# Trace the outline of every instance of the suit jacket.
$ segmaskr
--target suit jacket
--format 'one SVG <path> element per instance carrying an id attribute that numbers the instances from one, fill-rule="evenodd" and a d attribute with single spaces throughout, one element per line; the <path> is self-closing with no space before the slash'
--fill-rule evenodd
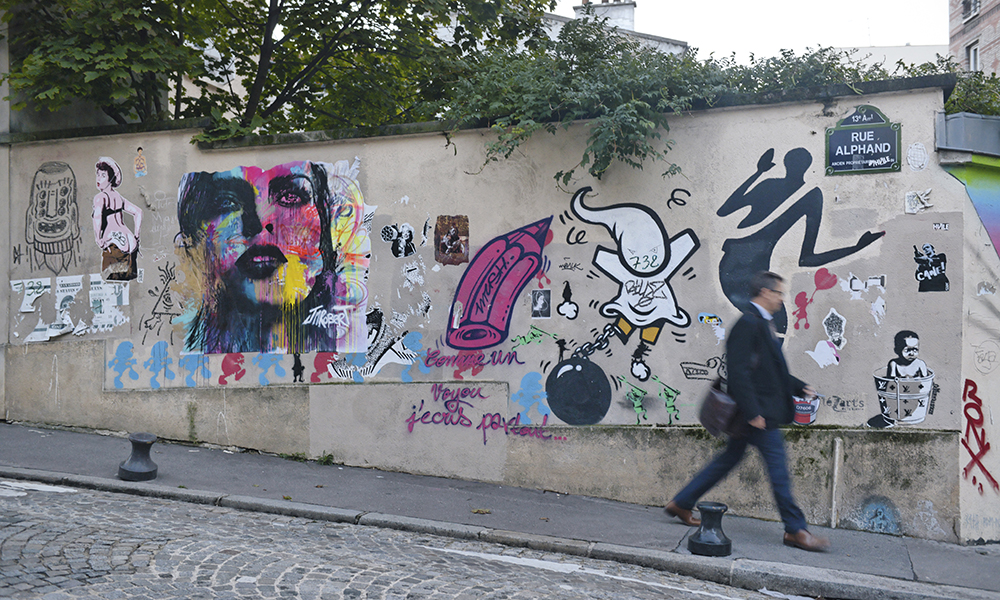
<path id="1" fill-rule="evenodd" d="M 762 415 L 769 429 L 792 422 L 794 415 L 794 401 L 792 396 L 801 394 L 806 384 L 790 374 L 781 349 L 768 324 L 755 306 L 751 305 L 731 329 L 727 338 L 728 392 L 740 408 L 747 422 Z"/>

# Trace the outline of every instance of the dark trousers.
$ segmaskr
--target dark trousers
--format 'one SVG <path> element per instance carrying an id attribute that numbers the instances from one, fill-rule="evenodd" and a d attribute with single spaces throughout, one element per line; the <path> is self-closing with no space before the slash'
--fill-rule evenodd
<path id="1" fill-rule="evenodd" d="M 716 457 L 691 480 L 673 499 L 678 506 L 691 511 L 699 499 L 720 481 L 743 459 L 748 443 L 758 448 L 766 464 L 773 492 L 786 532 L 793 533 L 807 528 L 804 514 L 794 501 L 791 488 L 791 482 L 787 467 L 786 455 L 782 432 L 777 429 L 762 430 L 754 428 L 743 440 L 730 438 L 724 451 Z"/>

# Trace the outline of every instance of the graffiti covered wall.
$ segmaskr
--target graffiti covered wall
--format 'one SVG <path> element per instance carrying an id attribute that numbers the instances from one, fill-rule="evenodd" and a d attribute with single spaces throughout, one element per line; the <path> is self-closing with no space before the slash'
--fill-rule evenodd
<path id="1" fill-rule="evenodd" d="M 1000 303 L 996 296 L 996 283 L 1000 275 L 1000 257 L 996 251 L 1000 224 L 1000 160 L 980 155 L 960 156 L 951 153 L 943 167 L 965 186 L 971 201 L 966 208 L 967 229 L 965 237 L 966 271 L 968 275 L 965 286 L 967 316 L 963 338 L 963 380 L 960 417 L 960 447 L 959 452 L 962 528 L 962 538 L 975 541 L 1000 540 L 1000 515 L 997 508 L 1000 501 L 1000 459 L 990 442 L 1000 437 L 1000 425 L 994 415 L 997 405 L 998 374 L 996 368 L 1000 359 Z"/>
<path id="2" fill-rule="evenodd" d="M 482 170 L 482 131 L 453 135 L 457 153 L 439 134 L 206 151 L 187 144 L 191 131 L 26 143 L 11 151 L 13 237 L 5 404 L 12 419 L 153 432 L 165 437 L 320 456 L 351 464 L 525 485 L 662 505 L 714 449 L 696 424 L 699 401 L 709 383 L 726 373 L 726 334 L 749 301 L 746 286 L 753 272 L 767 268 L 788 276 L 789 295 L 776 323 L 791 370 L 823 394 L 798 406 L 789 452 L 812 522 L 889 531 L 867 516 L 873 502 L 897 516 L 894 532 L 941 539 L 998 538 L 982 520 L 959 528 L 958 487 L 969 486 L 953 458 L 970 443 L 976 482 L 986 481 L 983 497 L 968 505 L 978 515 L 997 507 L 987 495 L 996 457 L 974 444 L 992 439 L 989 394 L 968 384 L 972 335 L 963 316 L 971 286 L 996 291 L 995 267 L 971 281 L 969 241 L 980 227 L 963 184 L 937 164 L 933 127 L 942 92 L 935 88 L 906 93 L 701 112 L 674 118 L 670 133 L 683 175 L 663 179 L 652 164 L 643 171 L 610 169 L 600 181 L 586 176 L 561 189 L 550 176 L 573 162 L 584 128 L 533 140 L 522 155 Z M 738 476 L 715 492 L 739 514 L 773 516 L 747 477 Z M 850 440 L 852 451 L 833 457 L 837 437 Z M 831 479 L 832 460 L 843 460 L 845 479 Z"/>

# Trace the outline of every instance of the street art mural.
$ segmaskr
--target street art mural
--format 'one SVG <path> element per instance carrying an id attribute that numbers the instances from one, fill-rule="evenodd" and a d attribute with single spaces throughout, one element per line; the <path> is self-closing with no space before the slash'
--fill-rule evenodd
<path id="1" fill-rule="evenodd" d="M 900 424 L 915 424 L 923 422 L 927 414 L 932 413 L 936 387 L 934 383 L 934 374 L 924 361 L 918 358 L 920 343 L 918 334 L 909 330 L 901 330 L 894 337 L 894 349 L 896 356 L 889 360 L 883 374 L 878 371 L 874 373 L 875 385 L 879 400 L 880 413 L 868 420 L 867 425 L 874 428 L 885 428 Z"/>
<path id="2" fill-rule="evenodd" d="M 362 194 L 345 161 L 335 164 L 307 161 L 285 163 L 266 170 L 256 167 L 238 167 L 226 172 L 199 172 L 184 174 L 178 192 L 179 247 L 191 285 L 185 312 L 175 319 L 185 324 L 185 350 L 210 354 L 251 352 L 300 353 L 317 351 L 362 352 L 367 348 L 365 320 L 370 243 L 365 223 L 366 211 Z"/>
<path id="3" fill-rule="evenodd" d="M 50 161 L 42 164 L 35 173 L 32 183 L 26 218 L 25 237 L 31 269 L 47 268 L 57 275 L 77 265 L 77 258 L 80 251 L 81 231 L 79 221 L 79 208 L 77 200 L 77 183 L 75 174 L 66 162 Z"/>
<path id="4" fill-rule="evenodd" d="M 816 253 L 816 245 L 823 214 L 823 193 L 815 186 L 760 229 L 746 237 L 727 239 L 723 244 L 723 257 L 719 265 L 720 280 L 724 294 L 736 308 L 743 310 L 750 301 L 747 290 L 753 274 L 771 269 L 772 254 L 779 240 L 801 219 L 805 218 L 806 228 L 797 264 L 802 267 L 820 267 L 854 254 L 870 245 L 885 235 L 884 231 L 863 233 L 855 245 Z M 749 206 L 750 210 L 736 227 L 742 229 L 760 224 L 767 220 L 805 184 L 805 174 L 812 162 L 812 156 L 805 148 L 795 148 L 786 153 L 784 159 L 785 175 L 757 181 L 774 167 L 774 148 L 764 152 L 758 161 L 756 172 L 728 197 L 715 214 L 723 218 Z M 787 330 L 787 314 L 783 307 L 773 318 L 779 333 L 784 334 Z"/>
<path id="5" fill-rule="evenodd" d="M 142 217 L 142 209 L 123 197 L 117 190 L 122 182 L 122 170 L 114 159 L 109 157 L 100 157 L 95 165 L 96 185 L 98 192 L 94 197 L 93 206 L 93 222 L 95 241 L 102 251 L 102 277 L 106 280 L 131 280 L 136 278 Z M 125 214 L 131 215 L 134 225 L 134 230 L 129 228 L 124 219 Z"/>
<path id="6" fill-rule="evenodd" d="M 498 345 L 508 337 L 511 315 L 515 301 L 529 281 L 538 273 L 542 265 L 542 254 L 552 218 L 548 217 L 492 239 L 476 255 L 463 275 L 452 303 L 446 337 L 448 345 L 458 350 L 480 350 Z"/>
<path id="7" fill-rule="evenodd" d="M 595 251 L 592 263 L 619 286 L 617 295 L 600 307 L 600 315 L 614 319 L 614 333 L 626 343 L 635 331 L 639 331 L 640 342 L 633 358 L 631 374 L 641 381 L 647 380 L 652 373 L 644 360 L 648 347 L 656 343 L 663 327 L 668 324 L 683 328 L 691 324 L 691 319 L 687 312 L 678 305 L 669 281 L 678 270 L 698 249 L 700 242 L 692 230 L 686 229 L 670 238 L 658 215 L 648 207 L 638 204 L 621 204 L 600 208 L 586 206 L 583 200 L 592 189 L 586 186 L 575 193 L 571 203 L 572 213 L 585 222 L 603 225 L 617 244 L 616 250 L 600 246 Z"/>

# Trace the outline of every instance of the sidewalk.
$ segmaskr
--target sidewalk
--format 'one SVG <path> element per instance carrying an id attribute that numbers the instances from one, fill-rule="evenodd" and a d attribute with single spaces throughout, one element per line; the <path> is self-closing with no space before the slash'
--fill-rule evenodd
<path id="1" fill-rule="evenodd" d="M 154 444 L 152 456 L 159 468 L 156 480 L 134 484 L 117 479 L 117 466 L 129 456 L 131 444 L 123 437 L 0 423 L 0 478 L 14 478 L 217 505 L 315 519 L 332 520 L 466 538 L 642 565 L 753 590 L 765 588 L 793 595 L 850 600 L 889 599 L 1000 599 L 1000 545 L 974 547 L 814 526 L 810 531 L 831 538 L 832 552 L 819 555 L 783 546 L 781 523 L 726 515 L 723 528 L 733 542 L 733 555 L 721 559 L 690 555 L 685 538 L 694 530 L 667 516 L 662 508 L 483 483 L 295 461 L 272 456 L 161 442 Z"/>

